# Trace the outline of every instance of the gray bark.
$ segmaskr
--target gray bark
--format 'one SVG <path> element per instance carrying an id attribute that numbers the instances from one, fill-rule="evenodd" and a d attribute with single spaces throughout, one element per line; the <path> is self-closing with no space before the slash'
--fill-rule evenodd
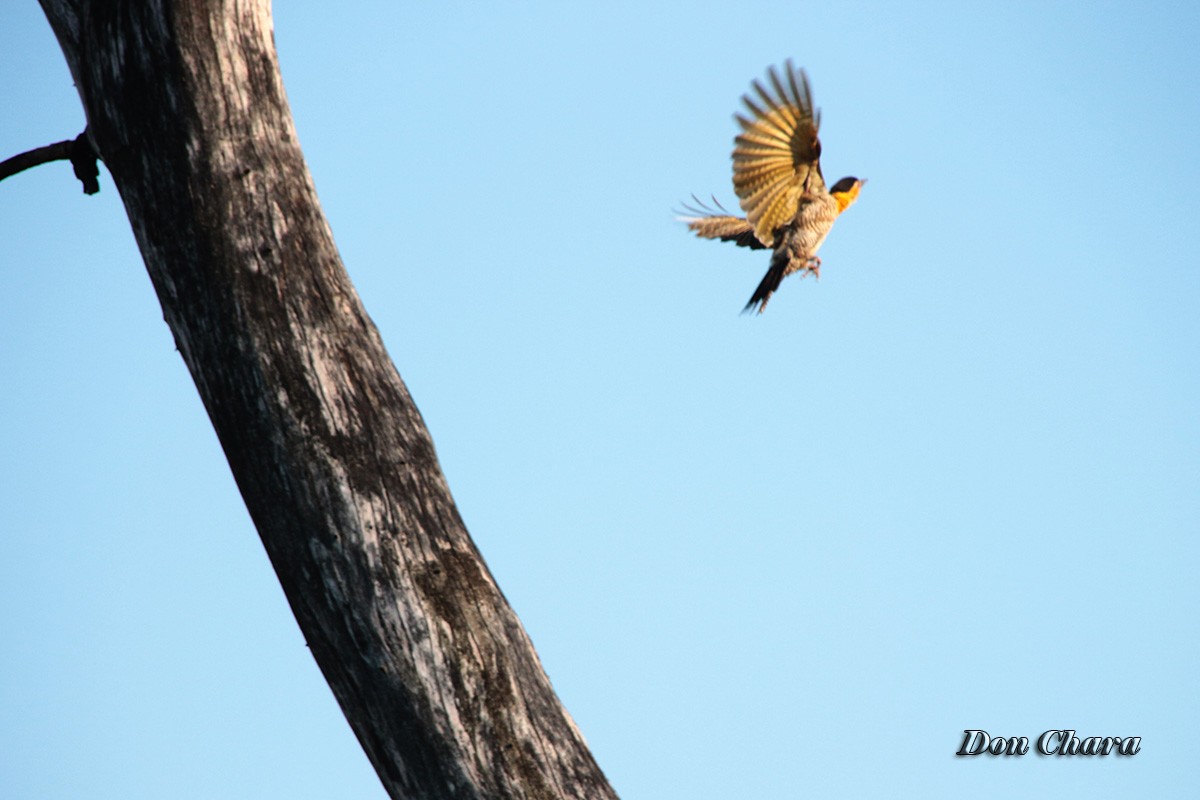
<path id="1" fill-rule="evenodd" d="M 300 150 L 278 69 L 268 0 L 40 0 L 74 77 L 86 113 L 89 138 L 120 193 L 168 325 L 206 407 L 258 532 L 317 663 L 388 792 L 394 798 L 616 798 L 551 687 L 529 640 L 470 539 L 440 470 L 428 432 L 342 266 Z"/>

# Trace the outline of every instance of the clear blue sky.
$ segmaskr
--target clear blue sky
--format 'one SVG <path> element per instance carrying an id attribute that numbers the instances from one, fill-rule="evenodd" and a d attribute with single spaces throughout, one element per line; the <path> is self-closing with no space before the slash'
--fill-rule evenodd
<path id="1" fill-rule="evenodd" d="M 303 146 L 348 269 L 428 423 L 464 518 L 601 764 L 623 798 L 1195 797 L 1200 476 L 1200 158 L 1200 7 L 1187 3 L 719 3 L 690 2 L 363 4 L 333 12 L 325 2 L 277 3 L 276 39 Z M 383 793 L 303 643 L 164 322 L 110 178 L 88 199 L 62 163 L 0 183 L 0 796 L 7 798 L 383 798 Z M 670 209 L 693 192 L 732 203 L 729 160 L 737 99 L 767 66 L 791 57 L 808 70 L 823 117 L 824 172 L 871 179 L 825 245 L 821 282 L 788 280 L 760 319 L 737 314 L 768 265 L 766 255 L 689 237 Z M 84 120 L 66 68 L 36 2 L 9 2 L 0 25 L 0 156 L 76 135 Z M 1034 737 L 1049 728 L 1143 739 L 1133 759 L 954 759 L 963 728 Z"/>

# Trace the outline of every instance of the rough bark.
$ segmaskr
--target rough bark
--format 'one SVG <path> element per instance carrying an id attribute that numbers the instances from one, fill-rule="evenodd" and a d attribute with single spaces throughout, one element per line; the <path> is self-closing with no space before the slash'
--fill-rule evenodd
<path id="1" fill-rule="evenodd" d="M 268 0 L 40 0 L 68 61 L 85 109 L 90 141 L 120 193 L 165 316 L 226 453 L 233 474 L 313 655 L 388 792 L 393 798 L 615 798 L 574 724 L 557 699 L 526 634 L 467 534 L 442 475 L 426 428 L 343 268 L 301 154 L 279 74 Z"/>

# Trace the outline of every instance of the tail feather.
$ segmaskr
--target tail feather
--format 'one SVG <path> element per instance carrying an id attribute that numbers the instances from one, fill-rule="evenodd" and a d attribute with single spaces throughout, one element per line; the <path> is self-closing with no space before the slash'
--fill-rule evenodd
<path id="1" fill-rule="evenodd" d="M 789 261 L 786 257 L 775 256 L 772 260 L 771 265 L 743 310 L 743 313 L 752 313 L 757 307 L 757 313 L 761 314 L 765 309 L 770 298 L 779 287 L 786 274 Z"/>

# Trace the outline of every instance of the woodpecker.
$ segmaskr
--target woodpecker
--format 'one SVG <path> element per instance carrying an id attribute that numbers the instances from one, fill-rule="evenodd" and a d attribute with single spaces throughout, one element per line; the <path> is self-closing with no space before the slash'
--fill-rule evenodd
<path id="1" fill-rule="evenodd" d="M 715 209 L 692 197 L 696 205 L 683 205 L 690 215 L 680 217 L 697 236 L 731 242 L 753 249 L 773 249 L 771 264 L 743 311 L 762 313 L 784 278 L 797 272 L 819 278 L 821 261 L 816 255 L 838 216 L 855 202 L 866 179 L 844 177 L 827 189 L 820 167 L 819 111 L 814 109 L 807 75 L 787 60 L 781 74 L 773 66 L 767 70 L 767 83 L 752 81 L 752 92 L 741 97 L 748 113 L 734 115 L 741 130 L 732 153 L 734 190 L 746 217 L 731 216 L 714 198 Z"/>

